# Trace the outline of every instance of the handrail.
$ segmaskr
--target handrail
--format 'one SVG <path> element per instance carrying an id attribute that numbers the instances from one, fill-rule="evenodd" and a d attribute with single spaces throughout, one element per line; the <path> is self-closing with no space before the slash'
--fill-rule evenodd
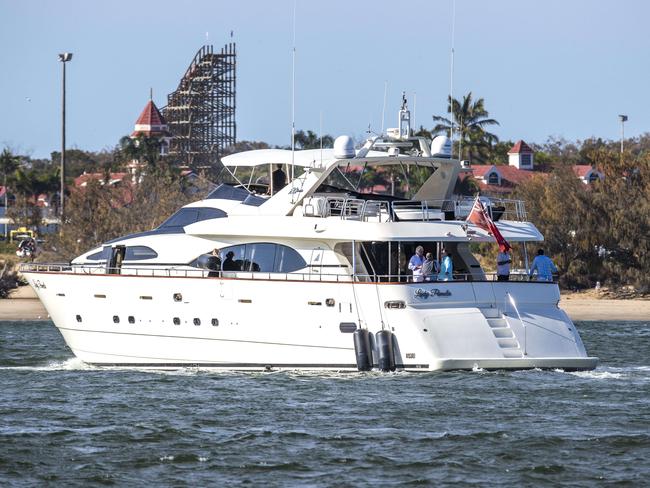
<path id="1" fill-rule="evenodd" d="M 319 218 L 338 217 L 345 220 L 349 219 L 367 222 L 376 219 L 381 222 L 403 221 L 464 220 L 470 212 L 474 202 L 474 197 L 462 197 L 453 199 L 403 200 L 390 201 L 357 198 L 337 197 L 327 196 L 324 211 L 306 216 Z M 520 200 L 497 198 L 491 198 L 484 204 L 491 218 L 496 222 L 500 219 L 518 221 L 526 221 L 527 217 L 524 202 Z"/>
<path id="2" fill-rule="evenodd" d="M 529 281 L 526 275 L 511 274 L 509 282 L 498 282 L 496 273 L 485 273 L 480 277 L 467 273 L 455 273 L 452 280 L 446 281 L 438 281 L 435 276 L 426 281 L 416 282 L 411 274 L 354 274 L 300 273 L 296 272 L 284 273 L 241 271 L 217 271 L 217 277 L 228 278 L 274 280 L 286 281 L 290 280 L 307 281 L 368 282 L 377 283 L 407 283 L 422 285 L 437 283 L 477 283 L 486 282 L 493 283 L 497 286 L 504 286 L 514 282 L 521 283 L 556 284 L 557 282 L 545 282 Z M 216 271 L 179 266 L 155 266 L 141 267 L 125 265 L 120 268 L 108 268 L 103 264 L 36 263 L 22 263 L 18 270 L 22 272 L 68 273 L 92 275 L 107 275 L 148 276 L 207 278 Z"/>

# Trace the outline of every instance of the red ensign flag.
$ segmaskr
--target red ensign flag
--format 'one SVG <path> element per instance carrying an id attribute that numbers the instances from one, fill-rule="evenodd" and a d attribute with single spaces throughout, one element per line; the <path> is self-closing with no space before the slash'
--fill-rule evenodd
<path id="1" fill-rule="evenodd" d="M 501 251 L 504 252 L 510 251 L 511 247 L 505 239 L 489 216 L 478 197 L 477 197 L 472 208 L 470 213 L 465 221 L 472 223 L 478 227 L 484 229 L 495 238 Z"/>

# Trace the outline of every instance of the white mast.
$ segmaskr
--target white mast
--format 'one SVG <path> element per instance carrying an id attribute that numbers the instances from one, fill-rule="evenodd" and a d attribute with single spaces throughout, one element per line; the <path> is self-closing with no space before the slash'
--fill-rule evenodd
<path id="1" fill-rule="evenodd" d="M 455 0 L 452 0 L 452 19 L 451 42 L 450 65 L 450 98 L 449 103 L 451 124 L 450 131 L 451 153 L 453 159 L 453 150 L 454 128 L 453 98 L 453 85 L 454 63 L 454 58 L 455 30 Z M 459 157 L 460 160 L 460 154 Z"/>
<path id="2" fill-rule="evenodd" d="M 295 140 L 295 70 L 296 48 L 296 0 L 294 0 L 293 13 L 293 35 L 292 58 L 292 111 L 291 118 L 292 116 L 291 125 L 291 149 L 292 153 L 291 162 L 291 173 L 290 180 L 294 180 L 294 162 Z"/>

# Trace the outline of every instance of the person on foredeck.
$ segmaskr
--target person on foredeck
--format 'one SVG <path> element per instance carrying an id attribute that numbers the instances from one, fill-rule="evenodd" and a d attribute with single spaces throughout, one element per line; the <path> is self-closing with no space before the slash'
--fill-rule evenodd
<path id="1" fill-rule="evenodd" d="M 282 164 L 278 164 L 276 168 L 272 173 L 272 193 L 274 194 L 278 192 L 286 186 L 286 175 L 282 168 Z"/>
<path id="2" fill-rule="evenodd" d="M 557 268 L 549 257 L 545 256 L 543 249 L 539 249 L 530 269 L 529 278 L 532 278 L 536 270 L 537 272 L 537 281 L 553 281 L 553 274 L 558 272 Z"/>
<path id="3" fill-rule="evenodd" d="M 497 255 L 497 281 L 509 281 L 510 268 L 511 262 L 511 258 L 509 250 L 505 247 L 500 246 L 499 251 Z"/>
<path id="4" fill-rule="evenodd" d="M 408 265 L 408 269 L 412 271 L 413 275 L 413 282 L 423 282 L 424 278 L 422 269 L 424 262 L 424 250 L 423 246 L 417 246 L 414 254 L 411 258 Z"/>
<path id="5" fill-rule="evenodd" d="M 427 252 L 425 256 L 425 260 L 422 266 L 422 274 L 425 281 L 435 281 L 436 275 L 439 271 L 439 267 L 438 263 L 434 258 L 432 252 Z"/>
<path id="6" fill-rule="evenodd" d="M 438 281 L 448 281 L 453 280 L 453 266 L 452 255 L 446 249 L 442 249 L 442 261 L 440 267 L 440 271 L 438 277 Z"/>

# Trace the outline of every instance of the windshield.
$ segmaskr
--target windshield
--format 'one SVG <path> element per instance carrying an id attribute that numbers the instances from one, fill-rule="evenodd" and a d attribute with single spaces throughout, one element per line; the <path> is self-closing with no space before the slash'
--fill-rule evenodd
<path id="1" fill-rule="evenodd" d="M 395 158 L 395 164 L 371 164 L 361 161 L 354 164 L 350 162 L 344 166 L 339 166 L 330 173 L 321 187 L 321 191 L 339 191 L 378 195 L 407 199 L 411 199 L 418 191 L 431 175 L 436 171 L 435 167 L 426 163 L 420 164 L 406 163 Z"/>

